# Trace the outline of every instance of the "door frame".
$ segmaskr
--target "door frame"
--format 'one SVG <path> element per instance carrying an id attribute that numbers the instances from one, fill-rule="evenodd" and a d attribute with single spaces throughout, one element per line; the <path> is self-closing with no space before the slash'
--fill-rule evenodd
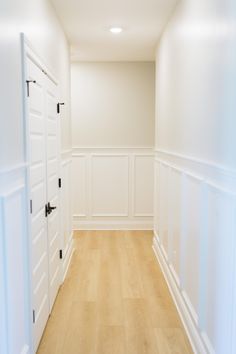
<path id="1" fill-rule="evenodd" d="M 33 354 L 35 352 L 34 348 L 33 327 L 33 295 L 32 272 L 32 264 L 31 225 L 30 202 L 30 145 L 29 122 L 29 110 L 27 94 L 27 87 L 26 83 L 27 77 L 27 58 L 29 58 L 46 76 L 58 86 L 59 82 L 39 55 L 31 43 L 27 38 L 24 33 L 20 33 L 21 60 L 22 80 L 22 90 L 23 112 L 23 123 L 24 145 L 24 153 L 26 165 L 26 174 L 25 172 L 27 211 L 26 219 L 27 229 L 27 247 L 29 263 L 28 275 L 29 285 L 29 321 L 30 336 L 32 352 Z M 57 146 L 58 152 L 58 167 L 59 175 L 61 178 L 61 152 L 60 148 L 61 130 L 61 125 L 59 120 L 58 127 L 58 131 L 59 137 Z M 59 223 L 60 243 L 62 246 L 62 240 L 61 223 Z M 62 284 L 62 261 L 60 267 L 60 284 Z M 60 204 L 60 190 L 58 191 L 59 205 L 59 217 L 61 213 Z"/>

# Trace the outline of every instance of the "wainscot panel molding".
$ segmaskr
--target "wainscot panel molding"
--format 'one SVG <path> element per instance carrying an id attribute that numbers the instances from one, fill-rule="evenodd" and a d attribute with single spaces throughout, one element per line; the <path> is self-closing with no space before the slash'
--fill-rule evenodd
<path id="1" fill-rule="evenodd" d="M 236 182 L 233 172 L 229 175 L 224 169 L 220 170 L 220 166 L 206 166 L 207 163 L 169 155 L 168 158 L 162 153 L 157 152 L 155 159 L 155 170 L 154 231 L 155 235 L 153 246 L 156 255 L 165 275 L 169 287 L 179 312 L 195 353 L 227 353 L 231 354 L 235 353 L 235 293 L 236 289 L 235 280 L 236 259 L 235 255 L 236 243 L 235 235 L 236 231 L 236 196 L 233 186 Z M 235 180 L 229 187 L 222 176 Z M 233 311 L 225 311 L 226 303 Z M 212 168 L 220 172 L 213 176 Z"/>
<path id="2" fill-rule="evenodd" d="M 158 240 L 158 235 L 155 236 L 153 243 L 153 247 L 155 254 L 163 272 L 169 289 L 176 306 L 181 319 L 185 329 L 188 336 L 193 350 L 195 354 L 199 354 L 199 353 L 203 354 L 207 353 L 206 349 L 204 345 L 197 329 L 192 319 L 180 290 L 174 279 L 173 275 L 159 243 Z"/>
<path id="3" fill-rule="evenodd" d="M 0 311 L 1 315 L 0 324 L 0 331 L 1 335 L 0 346 L 0 353 L 30 353 L 31 342 L 29 322 L 31 318 L 30 308 L 29 287 L 29 274 L 28 270 L 29 264 L 28 246 L 26 213 L 28 207 L 26 203 L 26 170 L 27 164 L 23 163 L 19 165 L 0 172 L 0 290 Z M 17 278 L 16 275 L 16 268 L 17 270 Z"/>
<path id="4" fill-rule="evenodd" d="M 72 152 L 73 168 L 72 178 L 73 194 L 73 221 L 74 229 L 153 229 L 153 194 L 154 186 L 153 175 L 154 157 L 153 148 L 149 147 L 74 147 Z"/>
<path id="5" fill-rule="evenodd" d="M 74 250 L 73 238 L 72 221 L 72 189 L 71 182 L 72 178 L 71 174 L 72 168 L 72 160 L 71 156 L 72 152 L 71 150 L 66 150 L 61 155 L 61 178 L 60 201 L 61 223 L 61 234 L 62 238 L 61 242 L 62 258 L 62 282 L 65 279 L 72 257 Z"/>

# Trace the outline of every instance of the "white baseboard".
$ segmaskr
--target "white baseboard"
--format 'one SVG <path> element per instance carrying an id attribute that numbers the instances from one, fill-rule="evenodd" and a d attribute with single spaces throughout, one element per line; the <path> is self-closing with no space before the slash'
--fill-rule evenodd
<path id="1" fill-rule="evenodd" d="M 129 221 L 126 222 L 124 221 L 74 221 L 73 225 L 73 229 L 76 230 L 153 230 L 153 222 L 143 221 L 133 221 L 135 222 Z"/>
<path id="2" fill-rule="evenodd" d="M 153 249 L 166 281 L 172 297 L 184 327 L 188 337 L 194 353 L 197 354 L 207 354 L 211 353 L 213 354 L 212 350 L 208 351 L 207 347 L 209 348 L 200 331 L 199 328 L 197 328 L 185 302 L 184 297 L 181 290 L 177 285 L 167 262 L 162 252 L 160 245 L 158 241 L 158 237 L 156 233 L 153 242 Z"/>
<path id="3" fill-rule="evenodd" d="M 64 257 L 62 268 L 63 268 L 62 279 L 63 277 L 62 281 L 63 283 L 65 279 L 69 268 L 74 251 L 74 244 L 73 233 L 70 239 L 68 249 L 66 253 L 65 258 Z"/>

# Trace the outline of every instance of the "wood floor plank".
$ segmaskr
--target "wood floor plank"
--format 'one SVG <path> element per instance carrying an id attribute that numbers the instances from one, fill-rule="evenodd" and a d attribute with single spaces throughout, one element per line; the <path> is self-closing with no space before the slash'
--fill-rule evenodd
<path id="1" fill-rule="evenodd" d="M 122 299 L 121 285 L 120 262 L 120 253 L 119 249 L 113 248 L 111 249 L 105 249 L 101 250 L 102 256 L 102 260 L 100 264 L 99 281 L 98 308 L 98 320 L 100 326 L 124 326 L 124 309 Z"/>
<path id="2" fill-rule="evenodd" d="M 152 248 L 152 232 L 148 231 L 82 231 L 75 233 L 75 250 L 67 277 L 60 290 L 39 347 L 37 354 L 175 354 L 188 354 L 192 353 L 188 340 L 160 268 L 155 258 Z"/>
<path id="3" fill-rule="evenodd" d="M 125 299 L 124 301 L 125 317 L 125 323 L 127 327 L 140 328 L 150 328 L 151 326 L 151 321 L 150 317 L 149 308 L 146 300 L 144 299 Z"/>
<path id="4" fill-rule="evenodd" d="M 80 255 L 81 259 L 82 259 L 82 263 L 79 268 L 77 275 L 77 280 L 78 278 L 76 289 L 74 295 L 74 301 L 80 300 L 89 301 L 96 301 L 98 296 L 99 280 L 100 255 L 100 250 L 96 249 L 88 249 L 85 253 Z"/>
<path id="5" fill-rule="evenodd" d="M 67 328 L 69 325 L 69 317 L 74 291 L 76 286 L 75 282 L 75 278 L 68 277 L 65 282 L 62 286 L 56 299 L 50 318 L 48 322 L 37 353 L 40 354 L 50 353 L 57 354 L 62 354 L 62 348 L 64 340 L 64 336 Z"/>
<path id="6" fill-rule="evenodd" d="M 143 296 L 143 291 L 141 279 L 137 261 L 132 248 L 124 248 L 121 253 L 120 257 L 121 257 L 120 261 L 121 269 L 122 294 L 123 298 L 142 298 Z"/>
<path id="7" fill-rule="evenodd" d="M 158 349 L 157 350 L 157 345 L 155 335 L 155 331 L 153 328 L 137 327 L 126 327 L 126 343 L 127 353 L 130 354 L 156 354 Z M 164 352 L 161 354 L 165 354 Z"/>
<path id="8" fill-rule="evenodd" d="M 123 249 L 124 247 L 125 242 L 124 237 L 124 232 L 122 231 L 116 231 L 112 230 L 114 231 L 96 231 L 96 232 L 100 237 L 100 248 L 105 249 Z"/>
<path id="9" fill-rule="evenodd" d="M 72 304 L 69 317 L 68 326 L 65 334 L 65 338 L 62 349 L 62 354 L 68 354 L 66 353 L 75 354 L 85 354 L 83 353 L 93 354 L 95 351 L 95 344 L 97 332 L 97 304 L 94 302 L 79 301 Z"/>
<path id="10" fill-rule="evenodd" d="M 95 353 L 98 354 L 126 354 L 126 347 L 125 334 L 124 327 L 122 326 L 101 326 L 98 328 L 98 332 L 96 345 L 96 349 Z"/>
<path id="11" fill-rule="evenodd" d="M 139 270 L 144 291 L 144 296 L 149 297 L 149 296 L 158 297 L 165 297 L 169 300 L 170 296 L 168 288 L 161 272 L 160 268 L 157 267 L 157 263 L 156 260 L 149 260 L 145 262 L 141 261 L 139 263 Z"/>
<path id="12" fill-rule="evenodd" d="M 185 339 L 185 336 L 183 330 L 179 328 L 159 328 L 155 330 L 155 331 L 157 343 L 158 351 L 161 354 L 163 353 L 168 354 L 190 354 L 193 352 L 192 351 L 188 343 Z"/>
<path id="13" fill-rule="evenodd" d="M 170 298 L 168 299 L 167 300 L 165 296 L 156 297 L 150 296 L 148 299 L 148 303 L 150 318 L 152 323 L 152 327 L 173 328 L 181 328 L 183 327 L 179 317 L 176 309 L 173 303 Z"/>

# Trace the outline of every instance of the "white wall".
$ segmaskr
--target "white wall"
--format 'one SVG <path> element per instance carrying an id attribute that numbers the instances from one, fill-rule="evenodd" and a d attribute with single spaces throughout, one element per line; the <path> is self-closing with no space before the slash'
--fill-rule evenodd
<path id="1" fill-rule="evenodd" d="M 236 36 L 236 7 L 234 1 L 194 0 L 190 1 L 182 1 L 177 12 L 163 36 L 157 56 L 157 114 L 158 118 L 156 148 L 182 154 L 186 154 L 231 168 L 236 168 L 235 141 L 234 133 L 236 128 L 235 112 L 236 108 L 236 102 L 234 93 L 236 74 L 235 66 L 236 54 L 235 46 Z"/>
<path id="2" fill-rule="evenodd" d="M 73 124 L 72 135 L 73 146 L 88 147 L 113 147 L 141 147 L 149 147 L 154 145 L 154 141 L 155 79 L 155 64 L 151 62 L 143 62 L 139 63 L 131 62 L 110 62 L 106 63 L 72 63 L 71 77 L 72 83 L 72 120 Z"/>
<path id="3" fill-rule="evenodd" d="M 0 241 L 1 248 L 0 257 L 0 311 L 1 315 L 0 328 L 0 352 L 5 354 L 32 353 L 32 340 L 31 336 L 32 318 L 32 310 L 30 302 L 29 267 L 29 242 L 26 215 L 29 211 L 29 201 L 26 194 L 26 172 L 27 164 L 24 147 L 23 100 L 22 71 L 20 39 L 20 32 L 24 32 L 27 38 L 32 44 L 34 48 L 49 69 L 59 81 L 60 93 L 60 100 L 67 103 L 60 117 L 62 125 L 62 150 L 67 150 L 71 148 L 70 128 L 70 68 L 68 43 L 50 2 L 45 0 L 5 0 L 0 3 L 0 94 L 1 99 L 0 110 Z M 71 225 L 67 224 L 67 241 L 71 240 Z M 63 265 L 63 273 L 65 273 L 69 257 L 69 251 Z M 68 177 L 65 183 L 69 184 Z M 69 219 L 67 209 L 67 219 Z"/>
<path id="4" fill-rule="evenodd" d="M 72 114 L 73 148 L 73 203 L 74 229 L 152 229 L 153 225 L 153 159 L 155 107 L 155 64 L 150 62 L 141 63 L 127 62 L 111 62 L 107 63 L 72 63 Z"/>
<path id="5" fill-rule="evenodd" d="M 1 79 L 0 86 L 0 94 L 2 98 L 0 108 L 0 122 L 1 126 L 0 135 L 0 167 L 3 168 L 23 161 L 23 138 L 21 76 L 20 40 L 19 37 L 20 32 L 24 32 L 26 36 L 31 42 L 38 53 L 44 60 L 48 66 L 60 82 L 60 97 L 62 101 L 67 103 L 64 109 L 62 120 L 62 145 L 64 150 L 70 148 L 70 83 L 69 50 L 67 41 L 59 22 L 51 5 L 47 0 L 10 0 L 1 2 L 0 7 L 0 75 Z"/>
<path id="6" fill-rule="evenodd" d="M 154 248 L 157 254 L 191 338 L 196 353 L 236 353 L 235 334 L 235 238 L 236 228 L 235 224 L 236 188 L 236 142 L 235 138 L 236 124 L 236 102 L 235 98 L 236 66 L 236 7 L 233 1 L 191 0 L 181 2 L 165 31 L 157 51 L 157 91 L 155 179 L 155 231 Z"/>

